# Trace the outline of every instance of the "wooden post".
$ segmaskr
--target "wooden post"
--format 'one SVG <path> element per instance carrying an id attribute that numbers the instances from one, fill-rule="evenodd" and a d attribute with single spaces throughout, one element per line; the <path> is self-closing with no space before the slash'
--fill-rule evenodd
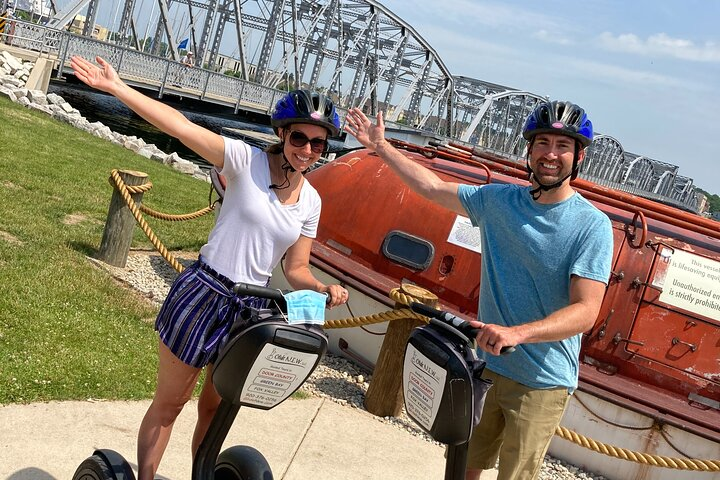
<path id="1" fill-rule="evenodd" d="M 136 221 L 132 213 L 111 179 L 111 183 L 115 187 L 111 200 L 101 243 L 98 254 L 98 259 L 113 266 L 125 268 L 133 236 L 133 232 Z M 124 170 L 117 172 L 127 186 L 138 186 L 147 183 L 147 174 L 142 172 Z M 139 206 L 142 200 L 143 192 L 131 194 L 132 199 Z"/>
<path id="2" fill-rule="evenodd" d="M 378 416 L 399 416 L 403 407 L 402 376 L 405 349 L 408 338 L 413 329 L 424 324 L 421 320 L 409 318 L 392 320 L 388 326 L 368 390 L 365 397 L 364 405 L 367 411 Z M 439 302 L 436 295 L 420 287 L 410 284 L 403 284 L 400 289 L 402 293 L 414 297 L 420 302 L 435 308 Z M 396 304 L 394 308 L 409 308 L 405 305 Z"/>

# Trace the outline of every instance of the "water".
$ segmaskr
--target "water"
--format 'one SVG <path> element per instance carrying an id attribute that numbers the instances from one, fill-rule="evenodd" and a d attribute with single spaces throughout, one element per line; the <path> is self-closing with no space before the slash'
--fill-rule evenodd
<path id="1" fill-rule="evenodd" d="M 153 144 L 166 153 L 176 152 L 181 157 L 197 164 L 202 168 L 206 169 L 210 167 L 209 163 L 196 154 L 176 139 L 163 133 L 135 114 L 117 99 L 112 96 L 83 88 L 52 82 L 49 87 L 48 93 L 55 93 L 61 96 L 91 122 L 99 121 L 115 132 L 130 136 L 141 138 L 147 143 Z M 273 132 L 270 126 L 247 121 L 243 121 L 241 117 L 235 118 L 222 117 L 185 110 L 180 110 L 189 120 L 216 133 L 221 134 L 224 127 L 248 130 L 272 134 Z M 341 143 L 330 140 L 331 147 L 339 148 Z M 263 147 L 259 142 L 256 146 Z"/>

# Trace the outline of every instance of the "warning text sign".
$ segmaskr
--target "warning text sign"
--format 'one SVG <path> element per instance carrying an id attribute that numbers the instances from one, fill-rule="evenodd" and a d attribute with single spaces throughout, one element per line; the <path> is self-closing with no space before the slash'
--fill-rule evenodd
<path id="1" fill-rule="evenodd" d="M 660 297 L 660 301 L 698 314 L 720 322 L 720 262 L 680 250 L 676 250 L 666 259 L 669 263 L 665 276 Z"/>

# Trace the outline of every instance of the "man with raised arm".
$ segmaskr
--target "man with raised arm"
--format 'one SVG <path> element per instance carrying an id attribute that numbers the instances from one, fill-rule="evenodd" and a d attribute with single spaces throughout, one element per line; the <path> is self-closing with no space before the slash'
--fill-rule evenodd
<path id="1" fill-rule="evenodd" d="M 488 393 L 480 423 L 475 427 L 469 444 L 466 480 L 478 480 L 483 469 L 498 467 L 498 480 L 520 480 L 537 478 L 547 449 L 578 381 L 581 334 L 593 326 L 601 305 L 610 271 L 613 246 L 611 223 L 607 217 L 571 187 L 570 181 L 577 176 L 578 168 L 593 137 L 592 125 L 583 109 L 570 102 L 541 102 L 526 120 L 522 134 L 528 142 L 527 161 L 530 186 L 509 184 L 465 185 L 444 181 L 431 171 L 406 157 L 385 139 L 382 112 L 374 123 L 357 108 L 349 110 L 345 130 L 367 148 L 376 152 L 409 187 L 422 196 L 470 219 L 481 231 L 482 263 L 478 321 L 472 323 L 482 329 L 476 338 L 478 348 L 487 363 L 483 376 L 493 381 L 494 386 Z M 506 346 L 516 346 L 514 353 L 500 356 L 500 349 Z"/>

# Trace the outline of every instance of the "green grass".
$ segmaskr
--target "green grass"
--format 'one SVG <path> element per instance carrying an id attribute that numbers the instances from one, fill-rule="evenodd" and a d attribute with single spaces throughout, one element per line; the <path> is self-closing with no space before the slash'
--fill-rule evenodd
<path id="1" fill-rule="evenodd" d="M 297 390 L 289 397 L 296 400 L 302 400 L 310 398 L 312 398 L 312 394 L 302 390 Z"/>
<path id="2" fill-rule="evenodd" d="M 113 168 L 146 172 L 154 187 L 144 195 L 143 203 L 157 210 L 170 213 L 187 213 L 207 206 L 209 185 L 37 112 L 26 109 L 0 97 L 0 142 L 1 148 L 0 175 L 0 404 L 73 399 L 137 399 L 150 397 L 154 390 L 157 359 L 157 339 L 152 323 L 157 309 L 135 293 L 124 288 L 85 257 L 97 254 L 113 189 L 107 181 Z M 199 219 L 182 222 L 165 222 L 148 218 L 150 225 L 168 249 L 197 251 L 205 241 L 212 225 L 212 214 Z M 153 248 L 140 229 L 136 228 L 133 247 Z"/>

